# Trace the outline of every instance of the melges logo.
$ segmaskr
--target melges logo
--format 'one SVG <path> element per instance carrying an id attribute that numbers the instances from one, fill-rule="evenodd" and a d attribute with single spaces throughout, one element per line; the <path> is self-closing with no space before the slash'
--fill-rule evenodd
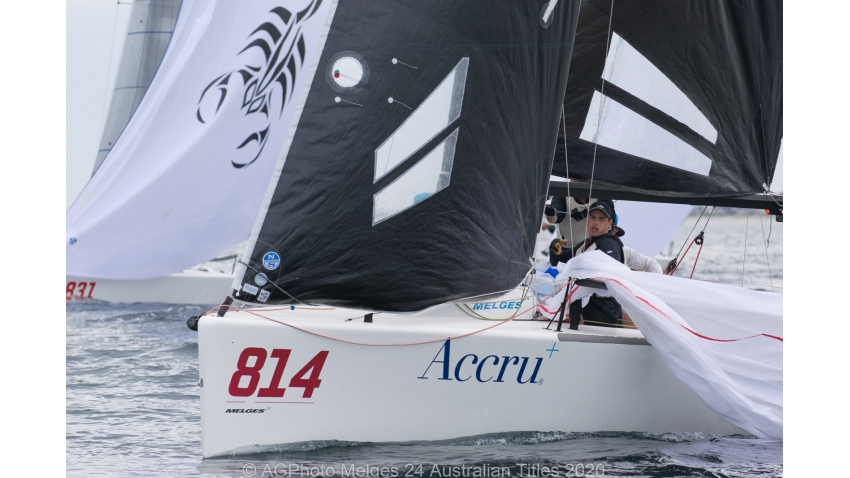
<path id="1" fill-rule="evenodd" d="M 473 311 L 484 310 L 495 310 L 516 309 L 520 309 L 522 301 L 518 300 L 516 301 L 507 301 L 485 302 L 473 303 L 471 308 Z M 532 297 L 527 297 L 523 300 L 530 300 Z"/>
<path id="2" fill-rule="evenodd" d="M 451 351 L 451 340 L 446 340 L 426 369 L 418 379 L 429 379 L 428 374 L 437 375 L 437 380 L 452 380 L 460 382 L 465 382 L 474 378 L 476 382 L 484 383 L 488 382 L 499 383 L 516 380 L 518 384 L 538 383 L 537 377 L 543 358 L 539 356 L 533 359 L 526 357 L 501 355 L 486 355 L 482 357 L 474 353 L 470 353 L 462 356 L 456 362 L 452 362 Z M 435 367 L 435 363 L 441 365 Z"/>

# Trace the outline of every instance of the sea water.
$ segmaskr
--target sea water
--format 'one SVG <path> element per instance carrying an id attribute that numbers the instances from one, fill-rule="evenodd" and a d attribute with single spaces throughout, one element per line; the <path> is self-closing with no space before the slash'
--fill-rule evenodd
<path id="1" fill-rule="evenodd" d="M 701 434 L 579 433 L 545 430 L 466 437 L 440 441 L 395 443 L 310 442 L 284 446 L 263 453 L 202 460 L 198 373 L 197 333 L 186 328 L 186 318 L 207 310 L 209 306 L 181 306 L 162 304 L 111 304 L 95 301 L 69 302 L 66 311 L 66 467 L 68 476 L 147 476 L 308 477 L 327 476 L 361 478 L 383 476 L 422 478 L 510 476 L 514 477 L 617 476 L 677 477 L 682 476 L 778 476 L 782 474 L 782 441 L 743 436 L 714 436 Z M 706 228 L 705 240 L 693 278 L 782 293 L 782 225 L 753 214 L 713 216 Z M 688 239 L 703 229 L 705 216 L 690 235 L 697 216 L 689 216 L 673 241 L 658 257 L 664 266 Z M 520 406 L 550 407 L 553 413 L 561 413 L 568 397 L 554 397 L 550 403 L 516 404 Z M 698 245 L 694 245 L 676 275 L 690 276 Z"/>

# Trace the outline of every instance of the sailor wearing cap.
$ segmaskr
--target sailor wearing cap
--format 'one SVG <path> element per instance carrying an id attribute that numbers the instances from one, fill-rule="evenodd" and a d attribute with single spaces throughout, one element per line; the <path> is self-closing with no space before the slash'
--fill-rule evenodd
<path id="1" fill-rule="evenodd" d="M 550 264 L 554 267 L 559 262 L 566 262 L 573 257 L 584 252 L 592 250 L 601 250 L 619 262 L 623 262 L 622 248 L 621 244 L 611 233 L 613 227 L 615 214 L 611 202 L 606 200 L 601 200 L 593 203 L 588 209 L 587 228 L 588 238 L 574 248 L 564 248 L 568 241 L 555 239 L 550 245 Z"/>
<path id="2" fill-rule="evenodd" d="M 582 253 L 593 250 L 600 250 L 614 259 L 622 263 L 624 259 L 622 244 L 612 233 L 615 215 L 613 205 L 610 201 L 601 200 L 594 203 L 588 208 L 587 229 L 589 237 L 578 246 L 571 249 L 563 248 L 566 241 L 555 239 L 550 246 L 550 263 L 553 267 L 559 262 L 565 262 Z M 622 326 L 622 310 L 620 305 L 615 299 L 608 297 L 601 297 L 594 294 L 583 308 L 581 300 L 573 302 L 570 306 L 570 329 L 577 330 L 581 317 L 588 325 L 607 326 Z"/>

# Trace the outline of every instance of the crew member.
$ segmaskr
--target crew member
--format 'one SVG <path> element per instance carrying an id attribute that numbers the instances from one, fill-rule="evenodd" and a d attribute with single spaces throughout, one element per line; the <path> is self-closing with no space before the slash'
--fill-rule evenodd
<path id="1" fill-rule="evenodd" d="M 624 259 L 622 244 L 611 232 L 615 215 L 611 201 L 596 201 L 588 208 L 587 227 L 589 237 L 578 246 L 571 249 L 565 248 L 566 240 L 554 239 L 550 245 L 550 263 L 553 267 L 559 262 L 565 262 L 582 253 L 592 250 L 600 250 L 614 259 L 622 263 Z M 610 297 L 601 297 L 595 294 L 590 297 L 586 306 L 582 308 L 582 300 L 576 301 L 570 304 L 570 329 L 578 330 L 579 321 L 583 318 L 585 322 L 592 325 L 607 326 L 622 326 L 623 315 L 621 306 L 616 300 Z"/>
<path id="2" fill-rule="evenodd" d="M 546 205 L 545 210 L 546 220 L 550 223 L 557 224 L 562 239 L 566 240 L 572 244 L 579 244 L 587 238 L 587 225 L 588 205 L 593 203 L 596 200 L 585 198 L 552 197 L 551 204 Z M 568 216 L 570 220 L 565 220 Z"/>

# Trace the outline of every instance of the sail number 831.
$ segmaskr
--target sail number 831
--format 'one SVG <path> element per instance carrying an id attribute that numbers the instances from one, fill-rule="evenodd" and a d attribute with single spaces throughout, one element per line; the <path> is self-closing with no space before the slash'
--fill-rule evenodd
<path id="1" fill-rule="evenodd" d="M 240 397 L 249 397 L 255 393 L 260 382 L 260 372 L 265 364 L 267 356 L 277 360 L 269 385 L 259 389 L 257 396 L 280 398 L 284 396 L 286 388 L 280 386 L 283 374 L 291 353 L 291 349 L 273 349 L 269 355 L 264 348 L 250 347 L 243 350 L 237 362 L 237 369 L 232 376 L 229 386 L 229 392 L 231 396 Z M 321 382 L 319 378 L 329 352 L 323 350 L 317 354 L 293 376 L 289 383 L 289 388 L 304 388 L 302 398 L 311 398 L 314 390 L 320 386 Z M 247 387 L 240 387 L 243 377 L 248 377 Z M 249 365 L 253 358 L 253 364 Z"/>

